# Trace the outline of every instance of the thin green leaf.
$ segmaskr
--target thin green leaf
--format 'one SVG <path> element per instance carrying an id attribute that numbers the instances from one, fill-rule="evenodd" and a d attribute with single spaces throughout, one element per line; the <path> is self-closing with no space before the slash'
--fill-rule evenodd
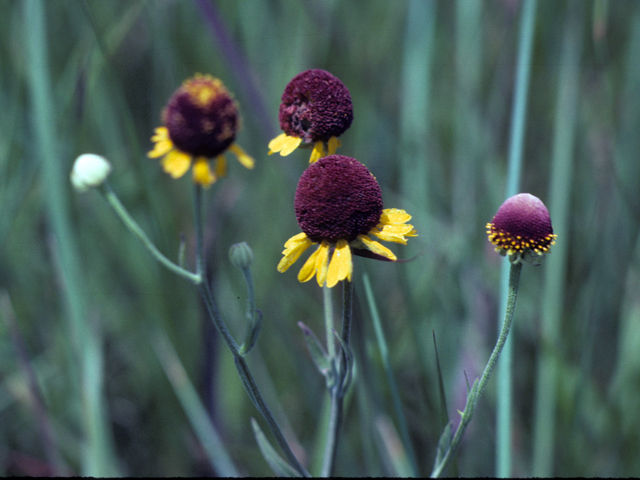
<path id="1" fill-rule="evenodd" d="M 282 477 L 299 477 L 295 469 L 288 464 L 285 460 L 281 458 L 269 442 L 260 427 L 257 421 L 253 418 L 251 418 L 251 422 L 252 428 L 262 455 L 276 475 Z"/>
<path id="2" fill-rule="evenodd" d="M 331 362 L 329 357 L 325 350 L 311 329 L 302 322 L 298 322 L 298 325 L 304 333 L 306 343 L 312 359 L 318 370 L 323 376 L 328 377 L 331 370 Z"/>

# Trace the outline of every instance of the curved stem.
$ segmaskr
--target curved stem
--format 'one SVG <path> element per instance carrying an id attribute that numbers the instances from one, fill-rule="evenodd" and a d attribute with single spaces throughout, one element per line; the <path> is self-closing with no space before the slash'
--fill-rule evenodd
<path id="1" fill-rule="evenodd" d="M 230 350 L 234 357 L 235 364 L 242 382 L 255 406 L 263 416 L 276 440 L 291 464 L 300 475 L 306 477 L 310 476 L 294 455 L 274 417 L 264 400 L 235 339 L 227 327 L 218 308 L 206 278 L 206 264 L 204 260 L 204 237 L 202 209 L 202 187 L 196 184 L 194 194 L 194 208 L 196 240 L 196 272 L 204 280 L 197 285 L 199 291 L 211 319 L 221 335 L 225 343 Z"/>
<path id="2" fill-rule="evenodd" d="M 440 464 L 434 466 L 431 476 L 433 478 L 439 477 L 448 465 L 453 457 L 457 449 L 468 424 L 471 420 L 474 410 L 495 366 L 506 341 L 510 330 L 515 309 L 517 294 L 522 263 L 511 264 L 510 270 L 508 298 L 505 315 L 500 335 L 482 375 L 479 381 L 476 380 L 468 396 L 466 405 L 459 425 L 456 431 L 453 439 L 447 451 Z"/>
<path id="3" fill-rule="evenodd" d="M 100 190 L 110 205 L 121 219 L 129 230 L 139 239 L 154 258 L 171 271 L 197 285 L 202 282 L 202 275 L 198 272 L 195 274 L 181 267 L 170 260 L 162 254 L 148 237 L 139 225 L 131 216 L 109 185 L 106 182 L 101 186 Z"/>
<path id="4" fill-rule="evenodd" d="M 343 309 L 342 332 L 341 336 L 342 342 L 342 346 L 340 358 L 339 362 L 338 373 L 338 377 L 331 389 L 331 405 L 324 457 L 321 474 L 322 477 L 330 477 L 332 474 L 343 416 L 343 400 L 346 393 L 345 380 L 347 379 L 351 366 L 348 360 L 348 353 L 344 350 L 349 348 L 350 335 L 352 320 L 353 286 L 352 282 L 345 280 L 343 283 Z"/>

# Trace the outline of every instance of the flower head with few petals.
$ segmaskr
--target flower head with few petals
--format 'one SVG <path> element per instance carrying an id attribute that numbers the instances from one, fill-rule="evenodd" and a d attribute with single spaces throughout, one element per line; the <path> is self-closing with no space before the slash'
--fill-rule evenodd
<path id="1" fill-rule="evenodd" d="M 250 169 L 254 167 L 254 160 L 234 142 L 240 123 L 237 106 L 231 95 L 220 80 L 209 75 L 196 74 L 193 78 L 188 79 L 174 92 L 162 114 L 163 126 L 155 129 L 155 134 L 152 138 L 155 147 L 147 154 L 151 158 L 162 158 L 161 163 L 165 172 L 176 178 L 180 178 L 193 166 L 193 181 L 208 188 L 218 178 L 226 175 L 227 167 L 223 153 L 228 149 L 234 153 L 242 165 Z M 208 163 L 214 159 L 214 169 Z"/>
<path id="2" fill-rule="evenodd" d="M 311 69 L 300 73 L 289 82 L 283 93 L 279 113 L 280 128 L 285 132 L 269 142 L 269 154 L 279 152 L 284 157 L 300 146 L 313 146 L 310 164 L 325 156 L 325 149 L 332 156 L 340 145 L 338 138 L 350 127 L 353 117 L 353 108 L 349 91 L 339 79 L 327 71 L 319 69 Z"/>
<path id="3" fill-rule="evenodd" d="M 416 230 L 407 223 L 412 217 L 402 209 L 383 209 L 381 193 L 378 183 L 366 167 L 353 158 L 340 155 L 331 155 L 321 159 L 309 166 L 300 179 L 296 192 L 294 206 L 297 220 L 302 232 L 289 239 L 285 244 L 284 255 L 277 267 L 279 272 L 284 272 L 312 245 L 319 245 L 304 264 L 298 275 L 299 281 L 304 282 L 316 277 L 319 285 L 332 287 L 344 279 L 351 281 L 353 268 L 352 254 L 388 261 L 395 261 L 396 257 L 390 250 L 372 238 L 403 244 L 407 243 L 406 237 L 417 236 Z"/>
<path id="4" fill-rule="evenodd" d="M 518 263 L 524 261 L 538 266 L 550 249 L 551 245 L 555 244 L 556 235 L 554 234 L 549 213 L 543 202 L 533 195 L 526 193 L 521 193 L 507 199 L 498 210 L 492 222 L 487 224 L 487 233 L 490 242 L 497 246 L 495 250 L 503 256 L 508 255 L 511 263 Z"/>

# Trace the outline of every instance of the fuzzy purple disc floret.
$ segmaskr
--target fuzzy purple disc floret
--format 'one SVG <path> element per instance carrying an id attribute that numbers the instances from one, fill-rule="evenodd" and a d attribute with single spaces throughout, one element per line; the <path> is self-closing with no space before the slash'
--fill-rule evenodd
<path id="1" fill-rule="evenodd" d="M 205 103 L 194 97 L 191 89 L 183 84 L 173 95 L 163 113 L 163 121 L 169 132 L 170 139 L 177 148 L 188 154 L 210 158 L 216 157 L 225 151 L 235 140 L 235 136 L 239 127 L 239 114 L 235 103 L 224 87 L 216 84 L 209 78 L 198 78 L 189 81 L 192 88 L 196 82 L 203 82 L 203 88 L 210 88 L 214 93 Z"/>
<path id="2" fill-rule="evenodd" d="M 549 213 L 543 202 L 533 195 L 526 193 L 521 193 L 506 200 L 498 210 L 492 222 L 496 230 L 507 233 L 512 237 L 525 239 L 539 242 L 553 234 L 553 230 Z"/>
<path id="3" fill-rule="evenodd" d="M 303 72 L 294 77 L 286 87 L 282 96 L 279 112 L 279 119 L 281 128 L 287 135 L 301 138 L 307 144 L 321 141 L 326 142 L 332 137 L 338 137 L 349 128 L 353 119 L 353 107 L 349 91 L 339 79 L 327 71 L 319 69 L 312 69 Z"/>
<path id="4" fill-rule="evenodd" d="M 299 226 L 309 239 L 315 242 L 327 241 L 333 244 L 342 239 L 349 242 L 355 240 L 358 235 L 367 233 L 379 223 L 383 207 L 381 192 L 378 183 L 366 167 L 353 158 L 340 155 L 332 155 L 320 159 L 307 168 L 299 180 L 295 196 L 294 207 Z"/>

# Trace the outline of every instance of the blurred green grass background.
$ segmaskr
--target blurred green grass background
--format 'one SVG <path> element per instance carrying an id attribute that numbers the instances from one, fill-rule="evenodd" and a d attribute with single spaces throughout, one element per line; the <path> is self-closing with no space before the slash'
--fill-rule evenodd
<path id="1" fill-rule="evenodd" d="M 296 322 L 302 321 L 320 334 L 322 326 L 322 293 L 315 283 L 298 284 L 295 266 L 283 275 L 275 271 L 285 240 L 298 232 L 292 205 L 297 179 L 307 165 L 308 152 L 267 156 L 267 142 L 279 132 L 277 115 L 281 92 L 291 77 L 308 68 L 325 68 L 346 83 L 354 103 L 354 121 L 339 152 L 364 162 L 381 184 L 385 206 L 407 209 L 420 236 L 392 249 L 402 258 L 418 257 L 410 263 L 389 264 L 358 258 L 355 264 L 356 307 L 353 340 L 358 368 L 335 470 L 340 475 L 393 475 L 402 472 L 396 444 L 398 424 L 363 289 L 361 272 L 370 277 L 421 476 L 430 473 L 443 423 L 433 338 L 435 332 L 449 415 L 457 425 L 469 382 L 480 374 L 498 335 L 500 259 L 486 239 L 485 226 L 504 199 L 521 1 L 226 0 L 204 1 L 4 0 L 0 17 L 0 206 L 0 397 L 0 475 L 72 474 L 90 475 L 185 476 L 221 473 L 210 465 L 154 349 L 153 338 L 166 334 L 203 400 L 235 466 L 242 475 L 271 475 L 257 447 L 249 420 L 258 416 L 236 374 L 231 357 L 204 316 L 196 290 L 155 263 L 97 193 L 75 194 L 67 178 L 74 159 L 83 152 L 104 154 L 115 166 L 110 182 L 127 208 L 164 253 L 175 259 L 181 232 L 186 235 L 188 255 L 194 254 L 190 179 L 171 180 L 146 153 L 165 102 L 183 80 L 197 72 L 219 76 L 239 101 L 244 126 L 237 140 L 257 161 L 251 172 L 232 162 L 230 175 L 206 192 L 206 249 L 217 301 L 240 339 L 246 294 L 240 272 L 232 267 L 226 255 L 231 244 L 246 240 L 255 251 L 256 302 L 265 319 L 258 345 L 247 360 L 301 462 L 313 469 L 318 462 L 325 393 L 324 380 L 315 371 Z M 539 1 L 537 6 L 520 190 L 540 197 L 549 208 L 559 240 L 542 267 L 524 267 L 514 323 L 512 458 L 514 475 L 640 476 L 640 245 L 640 2 L 629 1 Z M 494 475 L 496 382 L 492 379 L 457 454 L 457 473 L 466 476 Z"/>

